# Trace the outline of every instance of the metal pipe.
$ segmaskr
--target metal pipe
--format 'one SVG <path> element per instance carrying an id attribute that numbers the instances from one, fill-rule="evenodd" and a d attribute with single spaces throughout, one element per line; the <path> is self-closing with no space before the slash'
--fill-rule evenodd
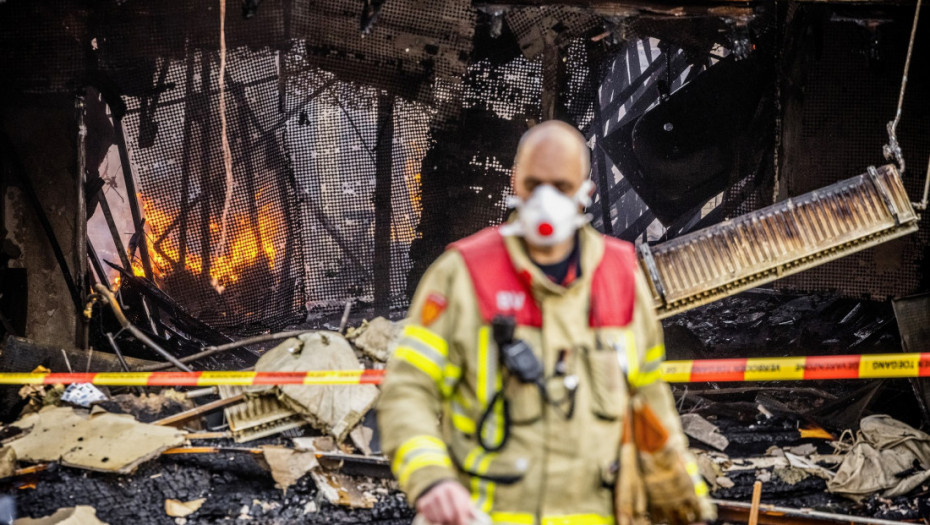
<path id="1" fill-rule="evenodd" d="M 130 322 L 125 316 L 119 304 L 111 291 L 101 284 L 97 284 L 95 288 L 104 298 L 104 299 L 111 307 L 120 325 L 131 333 L 141 342 L 154 350 L 176 367 L 186 372 L 194 371 L 162 348 L 143 332 L 133 325 Z"/>
<path id="2" fill-rule="evenodd" d="M 217 394 L 217 387 L 208 387 L 199 389 L 187 391 L 184 396 L 188 399 L 194 399 L 211 395 Z"/>
<path id="3" fill-rule="evenodd" d="M 206 347 L 203 351 L 187 356 L 180 358 L 180 362 L 187 363 L 201 359 L 230 350 L 264 342 L 272 341 L 294 337 L 313 332 L 314 331 L 289 331 L 273 334 L 267 334 L 244 339 L 222 345 Z M 166 363 L 160 363 L 155 365 L 150 365 L 138 368 L 137 371 L 155 371 L 172 367 Z"/>
<path id="4" fill-rule="evenodd" d="M 116 343 L 113 336 L 109 331 L 105 335 L 111 347 L 114 351 L 117 357 L 121 367 L 126 372 L 130 372 L 130 369 L 124 358 L 120 349 Z"/>
<path id="5" fill-rule="evenodd" d="M 765 504 L 760 504 L 759 509 L 759 522 L 763 524 L 809 523 L 828 522 L 865 525 L 901 525 L 902 522 L 888 520 L 823 512 L 810 509 L 798 509 Z M 747 519 L 752 505 L 748 503 L 714 499 L 712 501 L 717 507 L 722 520 L 725 516 L 737 519 Z"/>
<path id="6" fill-rule="evenodd" d="M 122 242 L 119 231 L 117 227 L 107 200 L 104 190 L 102 188 L 98 191 L 97 198 L 107 224 L 112 236 L 115 248 L 118 254 L 121 263 L 126 270 L 131 269 L 131 262 L 128 257 L 126 250 Z"/>
<path id="7" fill-rule="evenodd" d="M 148 244 L 143 223 L 144 219 L 139 207 L 138 197 L 125 139 L 122 123 L 122 118 L 114 118 L 114 130 L 116 137 L 116 142 L 124 177 L 124 182 L 133 223 L 133 230 L 138 240 L 138 247 L 143 266 L 145 277 L 154 283 L 154 274 L 148 252 Z M 159 315 L 157 310 L 151 312 L 150 318 L 156 334 L 161 335 L 155 322 L 159 320 Z M 142 298 L 144 305 L 147 299 Z M 131 267 L 125 268 L 131 271 Z"/>
<path id="8" fill-rule="evenodd" d="M 123 130 L 121 119 L 114 118 L 114 129 L 116 137 L 116 142 L 124 177 L 124 182 L 133 223 L 133 230 L 139 240 L 139 252 L 146 278 L 153 280 L 154 275 L 149 257 L 147 243 L 143 225 L 143 220 L 138 201 L 138 197 Z"/>
<path id="9" fill-rule="evenodd" d="M 338 332 L 344 335 L 347 325 L 353 302 L 354 301 L 350 300 L 346 302 L 343 314 L 341 318 L 339 327 Z"/>
<path id="10" fill-rule="evenodd" d="M 930 197 L 930 157 L 928 157 L 928 162 L 927 173 L 923 192 L 922 199 L 919 203 L 914 203 L 914 209 L 921 211 L 926 211 L 928 206 L 928 197 Z"/>
<path id="11" fill-rule="evenodd" d="M 110 283 L 108 277 L 92 244 L 88 236 L 86 244 L 88 257 L 99 281 L 109 289 L 110 287 Z"/>

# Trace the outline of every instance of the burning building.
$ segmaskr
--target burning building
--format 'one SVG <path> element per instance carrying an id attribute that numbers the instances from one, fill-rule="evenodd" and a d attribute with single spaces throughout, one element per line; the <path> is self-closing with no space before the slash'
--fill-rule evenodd
<path id="1" fill-rule="evenodd" d="M 777 359 L 923 352 L 930 305 L 930 235 L 926 217 L 925 168 L 930 151 L 928 24 L 915 22 L 916 1 L 824 1 L 612 2 L 340 0 L 35 2 L 0 0 L 0 248 L 0 373 L 137 371 L 170 368 L 166 355 L 197 371 L 250 369 L 282 335 L 320 329 L 340 331 L 377 316 L 401 320 L 417 281 L 447 244 L 506 218 L 514 153 L 521 133 L 542 120 L 561 119 L 580 129 L 589 143 L 596 192 L 588 210 L 598 231 L 635 243 L 666 330 L 670 361 Z M 703 376 L 677 391 L 683 410 L 714 417 L 739 452 L 755 454 L 816 426 L 836 439 L 869 412 L 887 413 L 917 428 L 930 424 L 930 397 L 919 359 L 912 378 L 869 383 L 824 379 L 811 388 L 762 371 L 765 391 L 720 388 L 718 376 Z M 154 490 L 161 499 L 140 504 L 142 520 L 164 521 L 163 499 L 199 499 L 217 470 L 232 469 L 223 482 L 235 496 L 190 513 L 190 523 L 251 513 L 292 523 L 323 489 L 322 475 L 296 483 L 300 514 L 270 485 L 253 490 L 244 480 L 260 468 L 252 459 L 184 459 L 185 454 L 164 456 L 142 470 L 149 477 L 176 466 L 168 487 L 133 476 L 133 498 Z M 311 430 L 295 406 L 266 400 L 203 424 L 202 433 L 227 432 L 236 424 L 272 429 L 262 440 Z M 14 494 L 26 516 L 56 509 L 53 493 L 85 483 L 65 467 L 61 472 L 0 478 L 0 494 Z M 326 503 L 318 521 L 409 522 L 410 510 L 378 480 L 364 489 L 378 501 L 374 509 L 341 515 L 337 504 Z M 784 480 L 770 500 L 786 507 L 824 506 L 824 480 L 805 479 L 800 486 Z M 17 387 L 2 387 L 0 424 L 11 424 L 30 401 Z M 776 416 L 756 439 L 736 427 L 756 416 L 736 413 L 749 402 Z M 714 486 L 721 499 L 747 499 L 749 468 Z M 91 496 L 87 487 L 70 489 L 112 524 L 132 515 Z M 917 484 L 899 517 L 928 519 L 927 488 Z M 892 511 L 873 501 L 848 512 L 894 518 Z M 776 429 L 793 412 L 805 412 L 802 429 Z M 368 460 L 339 459 L 371 475 L 376 448 Z M 352 341 L 366 370 L 378 364 L 366 349 Z M 111 495 L 109 482 L 94 477 L 95 489 Z M 255 424 L 250 413 L 281 416 Z M 244 392 L 217 392 L 229 400 Z"/>

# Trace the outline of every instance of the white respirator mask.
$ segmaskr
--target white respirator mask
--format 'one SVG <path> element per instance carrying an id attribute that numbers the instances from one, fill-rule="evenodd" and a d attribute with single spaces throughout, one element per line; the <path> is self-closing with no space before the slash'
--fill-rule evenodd
<path id="1" fill-rule="evenodd" d="M 591 204 L 590 193 L 594 185 L 587 179 L 573 196 L 567 196 L 548 183 L 536 187 L 529 198 L 525 201 L 515 196 L 508 197 L 507 206 L 516 209 L 519 214 L 514 222 L 503 225 L 500 229 L 501 234 L 507 236 L 521 236 L 531 245 L 543 247 L 554 246 L 571 238 L 575 231 L 589 222 L 592 217 L 579 211 L 579 207 L 585 208 Z"/>

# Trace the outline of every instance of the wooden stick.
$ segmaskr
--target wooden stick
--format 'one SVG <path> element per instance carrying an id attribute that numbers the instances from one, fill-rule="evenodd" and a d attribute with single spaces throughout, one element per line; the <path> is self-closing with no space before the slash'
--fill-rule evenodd
<path id="1" fill-rule="evenodd" d="M 228 431 L 222 432 L 212 432 L 190 433 L 185 436 L 188 440 L 200 439 L 198 440 L 217 439 L 222 439 L 232 437 L 232 433 Z"/>
<path id="2" fill-rule="evenodd" d="M 758 525 L 759 512 L 760 508 L 761 497 L 762 481 L 756 481 L 753 486 L 752 500 L 749 518 L 748 525 Z"/>
<path id="3" fill-rule="evenodd" d="M 245 392 L 229 398 L 217 400 L 195 408 L 152 422 L 153 425 L 166 426 L 191 419 L 222 407 L 240 402 L 245 399 Z"/>

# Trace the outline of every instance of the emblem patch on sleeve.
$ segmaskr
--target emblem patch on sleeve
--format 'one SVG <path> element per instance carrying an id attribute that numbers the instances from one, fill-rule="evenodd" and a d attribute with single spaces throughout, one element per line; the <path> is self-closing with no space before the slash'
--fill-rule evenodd
<path id="1" fill-rule="evenodd" d="M 447 298 L 437 292 L 431 292 L 427 297 L 421 311 L 421 322 L 423 326 L 429 326 L 438 318 L 445 309 L 447 305 Z"/>

